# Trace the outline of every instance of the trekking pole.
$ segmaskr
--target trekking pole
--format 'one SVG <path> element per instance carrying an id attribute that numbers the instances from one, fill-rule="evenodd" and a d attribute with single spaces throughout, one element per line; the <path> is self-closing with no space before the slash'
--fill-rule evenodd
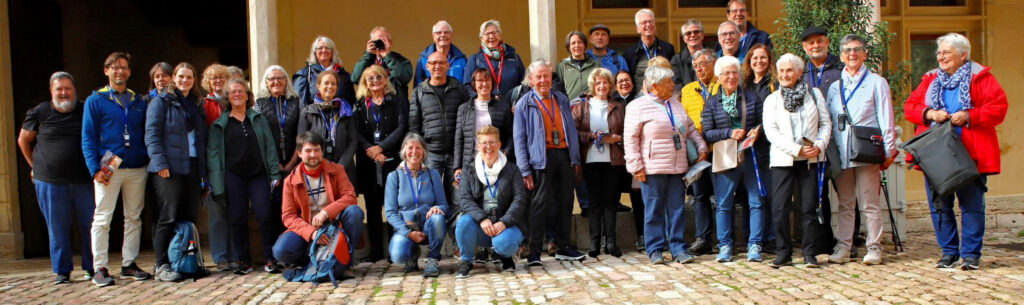
<path id="1" fill-rule="evenodd" d="M 895 219 L 893 215 L 889 193 L 887 184 L 888 184 L 886 171 L 885 173 L 884 169 L 881 174 L 881 184 L 882 190 L 886 200 L 891 227 L 892 235 L 892 240 L 894 243 L 894 249 L 898 252 L 903 252 L 904 248 L 898 233 Z"/>

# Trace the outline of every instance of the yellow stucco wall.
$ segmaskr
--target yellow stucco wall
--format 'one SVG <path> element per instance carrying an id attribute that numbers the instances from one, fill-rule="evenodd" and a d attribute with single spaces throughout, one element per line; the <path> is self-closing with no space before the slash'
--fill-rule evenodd
<path id="1" fill-rule="evenodd" d="M 310 44 L 315 35 L 324 34 L 334 39 L 338 45 L 345 67 L 350 70 L 365 48 L 369 30 L 375 25 L 383 25 L 392 30 L 394 50 L 415 61 L 424 47 L 431 43 L 430 26 L 438 20 L 447 19 L 455 29 L 455 44 L 468 54 L 477 53 L 479 24 L 491 18 L 501 21 L 505 40 L 516 48 L 525 60 L 530 60 L 528 2 L 524 0 L 495 2 L 458 0 L 446 1 L 306 1 L 278 0 L 278 41 L 280 64 L 290 72 L 302 67 L 304 59 L 308 57 Z M 1021 135 L 1014 131 L 1024 128 L 1021 111 L 1016 102 L 1024 98 L 1024 59 L 1013 51 L 1024 49 L 1024 40 L 1019 39 L 1020 20 L 1024 15 L 1024 1 L 1006 0 L 970 0 L 961 17 L 956 13 L 944 14 L 942 10 L 909 8 L 898 1 L 891 1 L 882 11 L 884 20 L 891 20 L 891 30 L 904 34 L 917 33 L 924 29 L 948 31 L 943 27 L 970 26 L 979 22 L 984 25 L 982 30 L 965 29 L 973 44 L 973 58 L 983 64 L 993 66 L 993 73 L 1003 86 L 1011 103 L 1004 125 L 997 128 L 1002 148 L 1002 174 L 989 179 L 989 195 L 1023 195 L 1024 191 L 1014 181 L 1024 180 L 1024 155 L 1020 152 L 1024 145 Z M 556 1 L 557 21 L 558 60 L 568 55 L 561 45 L 565 34 L 572 30 L 584 31 L 597 22 L 608 24 L 615 36 L 635 37 L 631 9 L 594 11 L 589 9 L 590 0 Z M 654 1 L 659 37 L 675 43 L 674 35 L 679 34 L 679 26 L 689 18 L 696 18 L 704 22 L 706 32 L 713 32 L 724 18 L 724 10 L 719 8 L 671 9 L 664 1 Z M 758 27 L 770 33 L 776 32 L 778 27 L 773 21 L 781 15 L 782 4 L 778 1 L 752 1 L 752 18 Z M 907 201 L 925 200 L 923 178 L 919 171 L 907 174 Z M 910 51 L 902 49 L 910 46 L 898 41 L 893 53 L 898 57 Z M 328 15 L 333 17 L 324 19 L 318 15 Z"/>

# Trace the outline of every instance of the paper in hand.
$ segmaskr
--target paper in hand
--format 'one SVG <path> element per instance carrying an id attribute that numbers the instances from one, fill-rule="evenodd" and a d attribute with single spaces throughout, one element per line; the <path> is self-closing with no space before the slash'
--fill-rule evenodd
<path id="1" fill-rule="evenodd" d="M 690 185 L 702 176 L 703 171 L 712 165 L 711 163 L 705 160 L 706 161 L 701 161 L 689 167 L 688 171 L 686 173 L 683 178 L 686 185 Z"/>

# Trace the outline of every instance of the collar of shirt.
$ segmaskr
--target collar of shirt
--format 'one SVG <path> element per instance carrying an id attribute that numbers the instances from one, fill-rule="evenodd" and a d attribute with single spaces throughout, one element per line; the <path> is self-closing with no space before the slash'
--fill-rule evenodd
<path id="1" fill-rule="evenodd" d="M 855 86 L 862 76 L 866 74 L 868 69 L 867 69 L 866 65 L 862 65 L 856 74 L 850 75 L 847 69 L 843 68 L 841 76 L 844 82 L 849 86 Z"/>

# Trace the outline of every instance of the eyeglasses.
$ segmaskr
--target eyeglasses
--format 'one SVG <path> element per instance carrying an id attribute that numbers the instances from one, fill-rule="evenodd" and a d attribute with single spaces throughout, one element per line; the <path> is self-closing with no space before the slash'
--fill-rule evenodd
<path id="1" fill-rule="evenodd" d="M 114 65 L 110 65 L 106 68 L 113 70 L 121 70 L 126 71 L 130 69 L 130 67 L 128 66 Z"/>
<path id="2" fill-rule="evenodd" d="M 446 61 L 429 61 L 428 60 L 427 65 L 440 65 L 445 64 L 448 62 Z"/>
<path id="3" fill-rule="evenodd" d="M 745 13 L 749 11 L 745 8 L 740 8 L 738 9 L 729 9 L 726 11 L 730 14 L 737 13 Z"/>
<path id="4" fill-rule="evenodd" d="M 694 30 L 696 31 L 687 31 L 683 33 L 685 37 L 686 36 L 696 36 L 702 34 L 703 34 L 703 32 L 699 30 Z"/>
<path id="5" fill-rule="evenodd" d="M 954 53 L 953 51 L 947 50 L 939 50 L 941 51 L 936 51 L 936 57 L 948 57 L 953 55 Z"/>
<path id="6" fill-rule="evenodd" d="M 369 82 L 376 82 L 380 81 L 384 79 L 384 77 L 380 75 L 371 75 L 366 77 L 366 81 Z"/>
<path id="7" fill-rule="evenodd" d="M 702 67 L 711 63 L 711 61 L 693 61 L 692 63 L 694 67 Z"/>
<path id="8" fill-rule="evenodd" d="M 739 34 L 739 32 L 733 31 L 729 31 L 731 32 L 727 32 L 719 33 L 720 36 L 730 37 L 731 36 L 738 36 Z"/>
<path id="9" fill-rule="evenodd" d="M 853 47 L 851 48 L 844 48 L 840 51 L 844 54 L 857 53 L 862 53 L 866 52 L 866 48 L 864 47 Z"/>
<path id="10" fill-rule="evenodd" d="M 271 82 L 284 81 L 288 78 L 284 76 L 272 76 L 274 77 L 269 77 L 265 79 L 269 81 Z"/>
<path id="11" fill-rule="evenodd" d="M 331 51 L 331 48 L 330 48 L 326 46 L 322 46 L 315 48 L 315 50 L 320 51 Z"/>
<path id="12" fill-rule="evenodd" d="M 453 32 L 449 31 L 434 31 L 433 34 L 441 35 L 444 34 L 450 34 Z"/>

